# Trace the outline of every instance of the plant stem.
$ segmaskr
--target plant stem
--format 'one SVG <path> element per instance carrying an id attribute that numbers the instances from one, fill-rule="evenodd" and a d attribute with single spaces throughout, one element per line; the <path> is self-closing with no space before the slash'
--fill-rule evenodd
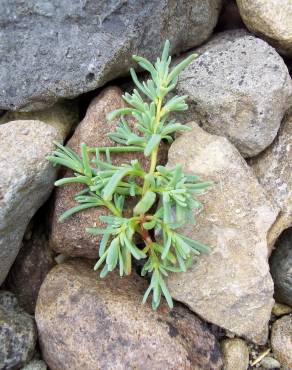
<path id="1" fill-rule="evenodd" d="M 122 216 L 120 211 L 116 208 L 112 202 L 103 200 L 104 204 L 115 216 L 120 217 Z"/>
<path id="2" fill-rule="evenodd" d="M 116 153 L 123 152 L 143 152 L 144 150 L 144 148 L 137 146 L 117 146 L 113 147 L 98 147 L 98 151 L 101 152 L 106 152 L 107 150 L 110 152 L 118 152 Z M 96 152 L 96 148 L 93 148 L 91 147 L 87 149 L 89 153 L 94 153 Z"/>

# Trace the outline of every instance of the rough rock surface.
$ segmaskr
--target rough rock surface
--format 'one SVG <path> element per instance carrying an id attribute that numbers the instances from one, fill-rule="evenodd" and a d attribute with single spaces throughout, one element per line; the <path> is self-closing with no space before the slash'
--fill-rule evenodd
<path id="1" fill-rule="evenodd" d="M 151 369 L 156 370 L 164 368 L 169 369 L 181 369 L 204 370 L 221 369 L 222 363 L 219 347 L 214 336 L 210 333 L 205 324 L 184 307 L 176 307 L 170 313 L 164 301 L 158 311 L 153 311 L 149 304 L 141 305 L 142 295 L 148 284 L 136 274 L 124 279 L 113 273 L 108 279 L 98 279 L 92 269 L 91 265 L 87 262 L 75 259 L 55 267 L 47 276 L 41 288 L 36 310 L 36 318 L 42 351 L 45 360 L 51 370 L 94 369 Z"/>
<path id="2" fill-rule="evenodd" d="M 56 190 L 55 200 L 52 219 L 51 244 L 55 251 L 74 257 L 76 256 L 90 258 L 96 258 L 98 255 L 98 246 L 101 236 L 92 236 L 85 231 L 85 227 L 102 226 L 98 216 L 109 212 L 103 207 L 95 207 L 75 214 L 62 223 L 57 220 L 64 211 L 76 205 L 74 198 L 75 194 L 83 188 L 80 185 L 70 184 L 70 186 L 65 186 Z M 113 146 L 116 144 L 107 137 L 107 133 L 115 131 L 118 121 L 109 122 L 106 118 L 106 115 L 113 110 L 125 106 L 120 88 L 115 87 L 109 87 L 102 91 L 91 103 L 83 120 L 78 126 L 74 134 L 67 144 L 78 153 L 80 150 L 80 144 L 83 142 L 90 146 Z M 142 166 L 148 169 L 150 162 L 140 153 L 120 153 L 117 155 L 112 155 L 113 162 L 119 164 L 126 163 L 135 158 L 139 159 Z M 165 163 L 166 159 L 166 147 L 163 146 L 160 161 Z M 64 176 L 72 176 L 71 170 L 67 170 Z"/>
<path id="3" fill-rule="evenodd" d="M 292 83 L 287 68 L 282 59 L 273 48 L 263 41 L 242 30 L 240 31 L 227 31 L 220 34 L 196 51 L 200 56 L 192 62 L 180 76 L 177 93 L 188 95 L 189 110 L 186 117 L 199 123 L 206 130 L 211 133 L 227 137 L 245 157 L 251 157 L 258 154 L 271 144 L 276 135 L 285 112 L 291 104 L 292 90 Z"/>
<path id="4" fill-rule="evenodd" d="M 201 199 L 204 205 L 204 210 L 196 216 L 197 224 L 184 226 L 183 232 L 190 237 L 213 247 L 211 255 L 201 256 L 196 264 L 184 274 L 171 274 L 168 280 L 168 286 L 173 297 L 182 302 L 205 319 L 236 334 L 247 338 L 259 344 L 266 343 L 268 331 L 268 323 L 273 303 L 273 283 L 269 272 L 266 236 L 278 213 L 267 198 L 264 191 L 251 170 L 233 145 L 225 138 L 209 134 L 193 123 L 193 131 L 179 137 L 172 145 L 169 152 L 169 167 L 180 163 L 186 172 L 194 173 L 203 179 L 213 181 L 214 185 Z"/>
<path id="5" fill-rule="evenodd" d="M 58 103 L 53 106 L 49 108 L 38 111 L 32 112 L 19 112 L 7 111 L 4 115 L 0 117 L 0 124 L 5 123 L 16 120 L 38 120 L 46 123 L 56 128 L 60 133 L 63 138 L 67 137 L 71 130 L 79 121 L 79 111 L 77 102 L 64 102 Z"/>
<path id="6" fill-rule="evenodd" d="M 33 318 L 19 307 L 16 298 L 10 293 L 2 290 L 0 293 L 0 366 L 1 369 L 12 369 L 10 370 L 18 369 L 32 358 L 33 355 L 37 337 L 35 324 Z"/>
<path id="7" fill-rule="evenodd" d="M 238 7 L 242 18 L 249 30 L 264 38 L 280 52 L 291 57 L 292 55 L 292 4 L 291 0 L 271 0 L 267 1 L 261 0 L 237 0 Z"/>
<path id="8" fill-rule="evenodd" d="M 224 370 L 247 370 L 249 365 L 249 350 L 247 345 L 244 340 L 237 338 L 232 339 L 227 339 L 222 342 L 221 345 L 222 352 L 224 364 Z"/>
<path id="9" fill-rule="evenodd" d="M 39 226 L 33 230 L 32 236 L 27 240 L 23 239 L 23 244 L 9 273 L 5 283 L 6 289 L 13 292 L 16 296 L 21 307 L 23 307 L 28 313 L 33 314 L 34 312 L 37 298 L 40 287 L 45 277 L 55 264 L 53 252 L 49 245 L 49 242 L 44 227 Z"/>
<path id="10" fill-rule="evenodd" d="M 277 137 L 273 143 L 262 153 L 258 157 L 251 159 L 250 163 L 258 179 L 269 194 L 277 203 L 281 210 L 281 211 L 276 221 L 270 231 L 268 237 L 268 241 L 269 245 L 273 246 L 276 240 L 282 231 L 292 226 L 292 114 L 283 121 Z"/>
<path id="11" fill-rule="evenodd" d="M 24 367 L 20 370 L 47 370 L 47 367 L 44 361 L 40 360 L 32 360 Z"/>
<path id="12" fill-rule="evenodd" d="M 179 52 L 200 44 L 208 38 L 216 24 L 222 0 L 183 0 L 178 2 L 173 0 L 128 1 L 120 0 L 93 0 L 81 1 L 53 0 L 17 1 L 3 0 L 0 3 L 1 44 L 0 53 L 1 66 L 0 71 L 1 90 L 0 109 L 13 110 L 37 110 L 54 103 L 57 99 L 77 96 L 87 91 L 93 90 L 127 71 L 132 64 L 131 54 L 138 54 L 152 59 L 156 58 L 166 39 L 171 40 L 172 52 Z"/>
<path id="13" fill-rule="evenodd" d="M 39 121 L 28 120 L 26 121 L 14 121 L 0 125 L 0 212 L 0 284 L 3 282 L 20 249 L 22 238 L 29 222 L 31 218 L 42 204 L 46 201 L 52 189 L 56 175 L 56 170 L 45 158 L 54 148 L 53 140 L 61 140 L 61 136 L 57 129 L 44 123 Z"/>
<path id="14" fill-rule="evenodd" d="M 292 369 L 292 315 L 289 316 L 285 316 L 275 322 L 272 327 L 271 338 L 271 344 L 272 350 L 276 359 L 280 362 L 284 369 Z"/>
<path id="15" fill-rule="evenodd" d="M 274 281 L 275 289 L 275 298 L 280 302 L 288 304 L 292 307 L 292 227 L 283 233 L 280 237 L 276 244 L 276 248 L 272 254 L 270 259 L 270 263 L 271 273 Z"/>

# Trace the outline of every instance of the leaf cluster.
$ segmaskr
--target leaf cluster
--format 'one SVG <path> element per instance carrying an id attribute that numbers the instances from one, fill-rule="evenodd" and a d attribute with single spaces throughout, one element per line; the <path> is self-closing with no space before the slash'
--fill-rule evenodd
<path id="1" fill-rule="evenodd" d="M 81 144 L 81 157 L 69 148 L 56 143 L 57 148 L 48 159 L 55 164 L 64 166 L 73 170 L 73 176 L 58 180 L 55 186 L 61 186 L 73 183 L 81 183 L 85 188 L 75 196 L 76 206 L 66 211 L 61 217 L 61 221 L 75 213 L 91 207 L 105 207 L 111 211 L 111 216 L 100 216 L 100 221 L 108 226 L 104 228 L 88 228 L 87 232 L 96 235 L 102 235 L 99 250 L 99 257 L 94 270 L 101 268 L 100 276 L 104 277 L 118 267 L 121 276 L 131 274 L 132 259 L 140 260 L 144 263 L 141 274 L 151 277 L 150 284 L 143 298 L 144 303 L 152 291 L 152 308 L 157 309 L 163 295 L 171 308 L 173 303 L 165 281 L 169 273 L 184 272 L 191 266 L 193 260 L 201 253 L 210 253 L 210 247 L 184 236 L 180 231 L 187 222 L 194 222 L 194 210 L 202 208 L 201 203 L 195 197 L 210 186 L 211 182 L 202 182 L 196 175 L 185 174 L 180 164 L 172 168 L 157 165 L 157 157 L 161 141 L 173 142 L 173 133 L 190 129 L 170 117 L 173 112 L 187 110 L 186 96 L 173 96 L 166 102 L 166 96 L 176 87 L 179 73 L 194 60 L 195 55 L 191 55 L 171 70 L 171 58 L 169 54 L 170 42 L 166 41 L 162 55 L 154 64 L 139 56 L 133 56 L 134 60 L 151 75 L 149 80 L 140 82 L 134 68 L 129 71 L 136 86 L 132 94 L 126 93 L 123 97 L 129 106 L 109 113 L 108 120 L 120 118 L 116 131 L 108 134 L 115 146 L 90 148 L 85 144 Z M 145 170 L 137 159 L 119 166 L 112 163 L 112 156 L 121 152 L 141 152 L 146 157 L 150 157 L 150 168 Z M 138 199 L 131 216 L 126 218 L 124 207 L 130 196 Z M 135 117 L 135 130 L 128 124 L 128 117 Z M 144 246 L 136 245 L 137 234 L 143 242 Z"/>

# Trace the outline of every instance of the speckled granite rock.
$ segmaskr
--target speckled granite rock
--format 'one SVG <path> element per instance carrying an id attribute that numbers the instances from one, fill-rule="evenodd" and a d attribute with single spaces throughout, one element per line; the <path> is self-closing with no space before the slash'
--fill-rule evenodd
<path id="1" fill-rule="evenodd" d="M 292 316 L 285 316 L 275 322 L 272 327 L 271 338 L 271 346 L 275 357 L 281 364 L 285 370 L 292 368 Z"/>
<path id="2" fill-rule="evenodd" d="M 132 369 L 146 370 L 151 369 L 155 370 L 166 369 L 213 370 L 222 369 L 222 363 L 219 347 L 214 337 L 200 320 L 187 309 L 183 307 L 176 307 L 170 313 L 164 301 L 158 311 L 153 311 L 150 306 L 141 304 L 142 296 L 147 284 L 145 280 L 134 274 L 126 278 L 120 278 L 117 273 L 113 273 L 105 279 L 99 279 L 88 262 L 76 259 L 55 267 L 47 276 L 41 288 L 36 311 L 36 318 L 42 351 L 45 360 L 51 370 L 94 369 L 117 369 L 121 370 Z"/>

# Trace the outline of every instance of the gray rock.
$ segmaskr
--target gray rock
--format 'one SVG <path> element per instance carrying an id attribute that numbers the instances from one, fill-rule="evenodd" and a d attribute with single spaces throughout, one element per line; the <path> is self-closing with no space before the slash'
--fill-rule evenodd
<path id="1" fill-rule="evenodd" d="M 200 56 L 192 62 L 180 76 L 177 93 L 188 95 L 189 110 L 185 117 L 190 120 L 195 120 L 206 130 L 211 133 L 227 137 L 245 157 L 251 157 L 258 154 L 271 144 L 276 135 L 285 112 L 291 104 L 292 90 L 292 83 L 287 68 L 282 59 L 271 46 L 259 39 L 243 31 L 229 31 L 219 34 L 205 45 L 197 50 Z"/>
<path id="2" fill-rule="evenodd" d="M 281 367 L 280 363 L 275 359 L 273 357 L 267 356 L 262 359 L 264 360 L 261 360 L 260 365 L 265 369 L 277 369 Z"/>
<path id="3" fill-rule="evenodd" d="M 208 38 L 216 24 L 222 0 L 183 0 L 179 2 L 171 0 L 152 0 L 148 1 L 136 0 L 127 1 L 121 0 L 89 0 L 85 1 L 63 0 L 45 0 L 17 1 L 2 0 L 0 4 L 0 59 L 1 63 L 0 74 L 0 109 L 13 110 L 37 110 L 52 104 L 60 98 L 70 98 L 104 85 L 108 81 L 126 73 L 132 64 L 131 54 L 139 54 L 155 60 L 167 38 L 171 41 L 173 54 L 200 44 Z"/>
<path id="4" fill-rule="evenodd" d="M 32 360 L 24 367 L 20 370 L 47 370 L 47 366 L 44 361 L 40 360 Z"/>
<path id="5" fill-rule="evenodd" d="M 184 303 L 192 310 L 205 319 L 236 334 L 247 338 L 259 344 L 265 344 L 268 334 L 268 323 L 273 305 L 273 283 L 269 272 L 267 243 L 266 239 L 267 233 L 276 218 L 278 211 L 271 203 L 253 173 L 234 146 L 225 138 L 209 134 L 193 123 L 193 131 L 182 135 L 172 144 L 169 153 L 169 167 L 180 163 L 186 172 L 196 174 L 204 180 L 210 180 L 214 182 L 214 186 L 199 198 L 204 203 L 204 210 L 195 216 L 197 222 L 195 226 L 191 224 L 183 227 L 182 232 L 191 238 L 198 240 L 212 247 L 214 251 L 209 255 L 202 255 L 198 260 L 186 273 L 170 275 L 168 281 L 169 290 L 174 298 Z"/>
<path id="6" fill-rule="evenodd" d="M 271 345 L 274 356 L 278 360 L 285 370 L 288 369 L 288 370 L 292 368 L 292 316 L 285 316 L 273 323 L 271 334 Z"/>
<path id="7" fill-rule="evenodd" d="M 13 294 L 5 291 L 1 291 L 0 296 L 0 368 L 10 370 L 18 369 L 32 358 L 35 347 L 37 334 L 35 324 L 33 318 L 19 307 L 16 299 Z"/>
<path id="8" fill-rule="evenodd" d="M 53 140 L 60 140 L 61 136 L 57 129 L 42 122 L 38 121 L 26 120 L 28 121 L 14 121 L 0 125 L 0 227 L 0 284 L 3 282 L 20 249 L 22 238 L 29 222 L 32 217 L 41 205 L 46 201 L 52 190 L 57 170 L 45 158 L 54 148 Z"/>
<path id="9" fill-rule="evenodd" d="M 245 341 L 239 338 L 235 338 L 233 339 L 228 339 L 224 340 L 221 344 L 222 353 L 224 362 L 224 370 L 247 370 L 249 365 L 249 350 L 247 345 Z"/>
<path id="10" fill-rule="evenodd" d="M 54 257 L 54 253 L 50 247 L 44 224 L 44 225 L 34 227 L 31 237 L 27 240 L 24 238 L 21 248 L 11 269 L 5 282 L 5 287 L 7 289 L 15 294 L 21 307 L 23 307 L 28 313 L 33 314 L 35 309 L 36 302 L 40 287 L 47 274 L 55 264 Z"/>
<path id="11" fill-rule="evenodd" d="M 276 247 L 270 259 L 270 263 L 271 273 L 274 281 L 275 289 L 275 297 L 278 302 L 289 304 L 287 305 L 292 306 L 292 227 L 283 233 L 280 237 L 276 244 Z"/>
<path id="12" fill-rule="evenodd" d="M 265 151 L 255 158 L 252 158 L 249 163 L 252 167 L 259 181 L 272 198 L 277 203 L 281 210 L 280 214 L 268 234 L 268 243 L 271 248 L 282 231 L 292 226 L 292 148 L 292 115 L 288 115 L 282 123 L 278 135 L 272 144 Z"/>
<path id="13" fill-rule="evenodd" d="M 191 370 L 218 370 L 222 368 L 222 362 L 218 343 L 203 322 L 190 312 L 187 308 L 180 306 L 169 311 L 164 301 L 157 311 L 153 311 L 149 304 L 143 305 L 141 303 L 143 293 L 147 285 L 146 281 L 134 273 L 130 276 L 121 278 L 115 272 L 105 279 L 98 278 L 92 268 L 94 266 L 88 262 L 75 259 L 56 266 L 47 276 L 41 288 L 36 309 L 36 318 L 42 351 L 45 360 L 51 370 L 63 370 L 82 369 L 87 370 L 100 369 L 107 370 L 111 369 L 124 370 L 128 369 L 151 370 L 167 369 L 172 370 L 180 369 Z"/>
<path id="14" fill-rule="evenodd" d="M 257 0 L 237 0 L 237 2 L 241 16 L 248 29 L 263 38 L 272 45 L 280 52 L 291 57 L 292 55 L 292 4 L 291 0 L 271 0 L 267 1 Z"/>

